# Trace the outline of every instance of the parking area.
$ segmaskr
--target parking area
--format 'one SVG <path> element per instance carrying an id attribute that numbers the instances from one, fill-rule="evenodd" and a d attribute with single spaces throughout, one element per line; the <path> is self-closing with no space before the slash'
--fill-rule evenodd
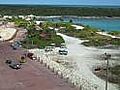
<path id="1" fill-rule="evenodd" d="M 42 65 L 36 62 L 29 60 L 31 59 L 26 58 L 27 60 L 28 61 L 21 66 L 21 69 L 18 70 L 10 68 L 5 62 L 8 58 L 9 59 L 19 60 L 21 56 L 24 52 L 22 49 L 13 50 L 10 46 L 10 43 L 6 42 L 2 42 L 1 44 L 0 42 L 0 90 L 74 90 L 76 89 L 69 86 L 71 85 L 69 85 L 62 79 L 61 79 Z"/>

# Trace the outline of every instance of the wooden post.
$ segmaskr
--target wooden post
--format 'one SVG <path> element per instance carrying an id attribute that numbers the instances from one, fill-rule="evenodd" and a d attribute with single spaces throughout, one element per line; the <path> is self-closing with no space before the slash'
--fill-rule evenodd
<path id="1" fill-rule="evenodd" d="M 54 72 L 54 68 L 53 66 L 52 72 Z"/>
<path id="2" fill-rule="evenodd" d="M 106 53 L 105 52 L 105 57 L 106 55 L 105 60 L 107 60 L 106 69 L 106 83 L 105 90 L 108 90 L 108 76 L 109 68 L 108 70 L 109 66 L 109 60 L 111 57 L 111 55 Z"/>
<path id="3" fill-rule="evenodd" d="M 47 66 L 47 63 L 44 63 L 45 67 Z"/>
<path id="4" fill-rule="evenodd" d="M 80 85 L 79 90 L 82 90 L 82 85 Z"/>
<path id="5" fill-rule="evenodd" d="M 43 60 L 42 59 L 40 63 L 43 64 Z"/>

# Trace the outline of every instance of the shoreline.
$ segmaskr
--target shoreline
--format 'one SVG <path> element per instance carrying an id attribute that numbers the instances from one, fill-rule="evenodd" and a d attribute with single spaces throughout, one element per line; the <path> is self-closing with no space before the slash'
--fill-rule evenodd
<path id="1" fill-rule="evenodd" d="M 90 19 L 120 19 L 120 17 L 116 17 L 112 16 L 114 17 L 102 16 L 68 16 L 66 17 L 77 18 Z"/>
<path id="2" fill-rule="evenodd" d="M 38 18 L 47 18 L 45 19 L 50 18 L 65 18 L 63 17 L 68 18 L 78 18 L 91 19 L 120 19 L 120 17 L 119 17 L 114 16 L 116 17 L 112 16 L 113 17 L 105 16 L 84 16 L 70 15 L 61 15 L 51 16 L 53 15 L 47 16 L 42 16 L 34 15 Z"/>

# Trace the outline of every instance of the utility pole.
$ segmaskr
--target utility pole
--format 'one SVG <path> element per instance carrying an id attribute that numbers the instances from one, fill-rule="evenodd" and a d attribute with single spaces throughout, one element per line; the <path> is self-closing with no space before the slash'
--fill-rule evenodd
<path id="1" fill-rule="evenodd" d="M 108 90 L 108 77 L 109 65 L 109 60 L 111 57 L 111 55 L 106 53 L 105 54 L 105 60 L 107 60 L 106 67 L 106 81 L 105 90 Z"/>

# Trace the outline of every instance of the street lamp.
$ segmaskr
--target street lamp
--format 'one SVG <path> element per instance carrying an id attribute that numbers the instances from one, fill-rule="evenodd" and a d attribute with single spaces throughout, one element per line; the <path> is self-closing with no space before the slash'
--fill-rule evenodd
<path id="1" fill-rule="evenodd" d="M 109 68 L 108 70 L 109 66 L 109 59 L 111 58 L 111 54 L 109 54 L 105 53 L 105 60 L 107 60 L 106 69 L 106 83 L 105 90 L 108 90 L 108 74 Z"/>

